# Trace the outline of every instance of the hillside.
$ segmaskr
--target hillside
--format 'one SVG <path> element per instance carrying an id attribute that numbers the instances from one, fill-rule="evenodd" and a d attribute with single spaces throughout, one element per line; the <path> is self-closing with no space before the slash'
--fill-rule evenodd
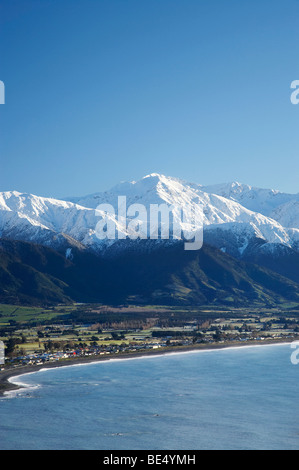
<path id="1" fill-rule="evenodd" d="M 0 243 L 0 301 L 36 305 L 75 301 L 82 302 L 99 302 L 115 304 L 130 302 L 144 304 L 177 305 L 204 305 L 209 304 L 233 306 L 271 306 L 286 302 L 299 302 L 299 286 L 294 282 L 268 269 L 249 263 L 238 261 L 232 257 L 209 245 L 204 245 L 203 249 L 197 252 L 185 252 L 180 243 L 166 247 L 157 246 L 148 252 L 130 251 L 109 259 L 74 248 L 71 255 L 68 259 L 62 254 L 52 249 L 29 243 L 2 239 Z"/>

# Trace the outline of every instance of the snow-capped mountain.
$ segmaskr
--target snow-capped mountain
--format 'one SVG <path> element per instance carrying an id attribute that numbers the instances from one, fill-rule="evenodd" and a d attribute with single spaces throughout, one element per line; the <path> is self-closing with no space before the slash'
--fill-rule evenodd
<path id="1" fill-rule="evenodd" d="M 12 191 L 0 193 L 0 237 L 5 238 L 32 242 L 56 248 L 63 245 L 77 243 L 89 247 L 98 241 L 95 235 L 95 227 L 98 221 L 94 210 L 90 208 L 82 207 L 74 203 Z"/>
<path id="2" fill-rule="evenodd" d="M 277 220 L 283 226 L 291 228 L 299 228 L 299 194 L 293 194 L 283 193 L 276 190 L 258 188 L 236 182 L 232 183 L 207 186 L 202 186 L 201 189 L 210 194 L 216 194 L 239 203 L 246 208 Z"/>
<path id="3" fill-rule="evenodd" d="M 160 204 L 165 202 L 174 206 L 185 205 L 199 205 L 203 211 L 203 221 L 206 237 L 219 246 L 223 244 L 229 233 L 233 233 L 240 253 L 244 252 L 252 238 L 258 238 L 272 244 L 283 244 L 290 247 L 298 243 L 299 237 L 299 230 L 289 230 L 292 226 L 287 224 L 287 228 L 277 220 L 264 214 L 268 212 L 272 213 L 275 206 L 279 207 L 283 201 L 287 201 L 292 196 L 282 194 L 276 191 L 260 190 L 255 190 L 249 186 L 236 184 L 211 187 L 206 187 L 158 174 L 151 174 L 138 181 L 120 183 L 109 191 L 92 194 L 82 198 L 69 199 L 82 206 L 96 208 L 99 204 L 108 203 L 117 207 L 117 196 L 126 195 L 128 205 L 136 203 L 142 204 L 149 208 L 150 204 Z M 250 206 L 257 208 L 260 203 L 262 207 L 261 210 L 252 210 Z M 244 200 L 244 205 L 237 200 L 237 194 L 240 200 Z M 218 233 L 218 242 L 215 240 Z M 226 249 L 224 244 L 221 248 Z"/>
<path id="4" fill-rule="evenodd" d="M 292 199 L 284 204 L 278 206 L 272 211 L 271 216 L 276 220 L 282 225 L 286 227 L 293 228 L 299 228 L 299 196 L 298 198 Z"/>
<path id="5" fill-rule="evenodd" d="M 182 222 L 179 217 L 181 208 L 189 207 L 201 214 L 205 232 L 204 238 L 210 243 L 232 254 L 241 256 L 256 245 L 256 241 L 273 246 L 282 245 L 297 249 L 299 242 L 299 195 L 287 195 L 275 191 L 261 190 L 238 184 L 207 187 L 185 182 L 179 179 L 157 174 L 150 174 L 138 181 L 121 183 L 108 191 L 97 193 L 81 198 L 67 198 L 67 200 L 60 200 L 20 193 L 15 191 L 0 193 L 0 237 L 33 242 L 57 248 L 61 245 L 64 249 L 77 243 L 84 247 L 100 250 L 112 244 L 118 240 L 100 240 L 96 235 L 96 227 L 102 212 L 97 212 L 96 208 L 101 204 L 111 204 L 115 209 L 115 215 L 110 216 L 117 226 L 122 239 L 129 235 L 128 222 L 132 217 L 125 220 L 117 220 L 118 196 L 126 196 L 127 208 L 133 204 L 141 204 L 149 211 L 150 205 L 166 203 L 174 208 L 174 212 L 183 230 L 186 220 Z M 124 247 L 127 240 L 122 240 Z"/>

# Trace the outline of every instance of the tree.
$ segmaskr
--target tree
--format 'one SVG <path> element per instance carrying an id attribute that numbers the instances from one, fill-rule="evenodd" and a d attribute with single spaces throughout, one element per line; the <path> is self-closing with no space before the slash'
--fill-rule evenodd
<path id="1" fill-rule="evenodd" d="M 92 336 L 91 339 L 92 342 L 96 342 L 100 340 L 99 339 L 97 336 Z"/>
<path id="2" fill-rule="evenodd" d="M 16 338 L 11 338 L 7 341 L 5 351 L 5 355 L 9 356 L 10 355 L 14 352 L 15 347 L 17 343 Z"/>
<path id="3" fill-rule="evenodd" d="M 213 336 L 213 338 L 216 342 L 221 340 L 222 339 L 222 335 L 220 330 L 218 328 Z"/>

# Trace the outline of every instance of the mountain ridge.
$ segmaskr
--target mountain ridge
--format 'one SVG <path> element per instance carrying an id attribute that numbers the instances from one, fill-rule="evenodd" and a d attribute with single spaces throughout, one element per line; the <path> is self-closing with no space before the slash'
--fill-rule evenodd
<path id="1" fill-rule="evenodd" d="M 149 252 L 123 252 L 116 258 L 107 260 L 97 254 L 74 249 L 71 258 L 67 259 L 61 254 L 50 248 L 32 243 L 0 239 L 0 302 L 39 305 L 79 302 L 93 302 L 111 304 L 131 303 L 165 305 L 225 305 L 229 307 L 254 306 L 266 306 L 271 307 L 291 302 L 299 303 L 299 288 L 298 284 L 266 268 L 262 268 L 252 263 L 241 262 L 211 246 L 205 245 L 197 252 L 185 252 L 180 245 L 171 245 L 166 249 L 160 246 Z"/>
<path id="2" fill-rule="evenodd" d="M 224 289 L 225 294 L 221 297 L 222 286 L 205 274 L 202 278 L 198 266 L 192 269 L 184 264 L 189 258 L 181 241 L 171 237 L 167 240 L 131 240 L 127 225 L 132 219 L 132 215 L 119 222 L 117 213 L 109 215 L 111 222 L 118 224 L 121 240 L 100 240 L 96 233 L 96 226 L 104 212 L 95 210 L 101 204 L 108 204 L 117 209 L 118 196 L 125 196 L 128 208 L 131 204 L 142 204 L 148 212 L 152 204 L 166 204 L 177 210 L 187 205 L 201 212 L 204 231 L 204 250 L 201 254 L 201 261 L 208 247 L 217 251 L 208 257 L 213 265 L 216 254 L 219 259 L 226 256 L 233 272 L 237 273 L 234 262 L 244 262 L 243 270 L 248 274 L 249 264 L 260 268 L 259 275 L 266 269 L 268 278 L 279 275 L 285 288 L 285 294 L 279 289 L 282 297 L 289 298 L 290 281 L 295 293 L 299 282 L 299 230 L 297 226 L 297 195 L 289 195 L 273 190 L 262 190 L 238 183 L 206 187 L 163 175 L 153 173 L 137 181 L 119 183 L 110 190 L 92 194 L 82 198 L 69 198 L 65 200 L 42 197 L 16 191 L 0 192 L 0 239 L 16 243 L 25 243 L 54 251 L 57 265 L 53 272 L 44 272 L 28 258 L 14 261 L 15 265 L 24 264 L 15 271 L 26 273 L 36 287 L 38 279 L 45 299 L 76 299 L 76 291 L 81 292 L 81 299 L 98 299 L 94 294 L 100 286 L 88 276 L 88 263 L 95 276 L 99 276 L 109 293 L 106 277 L 99 274 L 99 262 L 108 275 L 111 284 L 113 279 L 112 267 L 128 277 L 132 276 L 132 284 L 124 285 L 123 280 L 117 279 L 116 284 L 121 293 L 134 292 L 134 282 L 141 292 L 140 281 L 152 286 L 152 282 L 146 273 L 146 268 L 164 284 L 163 296 L 171 299 L 170 290 L 166 296 L 165 276 L 168 276 L 168 286 L 174 285 L 175 299 L 180 290 L 185 293 L 185 300 L 201 302 L 203 297 L 209 302 L 216 298 L 210 293 L 219 290 L 217 299 L 238 298 L 238 289 L 232 290 L 227 284 Z M 21 298 L 26 299 L 22 286 L 22 279 L 14 277 L 15 270 L 7 270 L 4 265 L 2 272 L 2 282 L 15 285 L 15 295 L 19 286 Z M 17 256 L 2 249 L 0 259 L 11 267 L 14 260 L 8 257 Z M 90 286 L 80 284 L 80 270 L 73 267 L 79 259 L 82 273 L 89 279 Z M 275 292 L 265 294 L 265 285 L 261 289 L 263 299 L 278 298 Z M 179 260 L 181 269 L 169 260 L 170 252 Z M 251 273 L 244 285 L 256 286 Z M 160 253 L 160 268 L 166 271 L 159 276 L 157 253 Z M 249 208 L 251 204 L 260 205 L 259 213 Z M 187 269 L 189 275 L 182 281 L 182 273 Z M 277 220 L 264 214 L 269 212 L 276 215 Z M 197 286 L 198 293 L 190 288 L 189 283 Z M 68 263 L 69 270 L 62 269 L 64 261 Z M 145 268 L 139 264 L 141 259 L 149 266 Z M 143 272 L 143 278 L 138 279 L 138 270 Z M 228 275 L 233 285 L 236 277 Z M 157 265 L 153 267 L 151 257 L 156 260 Z M 203 282 L 205 275 L 209 287 Z M 279 221 L 284 220 L 287 226 L 282 225 Z M 247 297 L 241 289 L 243 300 Z M 112 295 L 105 300 L 113 301 Z M 254 293 L 260 289 L 254 286 Z M 225 269 L 218 264 L 220 271 Z M 125 267 L 122 262 L 133 268 Z M 179 218 L 182 230 L 184 226 Z M 170 272 L 170 265 L 174 271 Z"/>
<path id="3" fill-rule="evenodd" d="M 248 233 L 248 238 L 260 238 L 271 244 L 280 244 L 297 249 L 299 240 L 299 209 L 298 202 L 298 224 L 295 216 L 294 227 L 284 226 L 277 220 L 267 216 L 260 212 L 253 211 L 242 205 L 228 194 L 225 196 L 209 192 L 202 186 L 185 182 L 179 179 L 153 173 L 138 181 L 120 183 L 108 191 L 97 193 L 81 198 L 70 198 L 66 201 L 60 199 L 46 198 L 16 191 L 0 193 L 0 236 L 8 238 L 36 242 L 49 246 L 57 247 L 60 238 L 68 237 L 83 246 L 97 250 L 102 250 L 105 243 L 97 238 L 95 230 L 99 218 L 96 209 L 100 204 L 110 204 L 117 209 L 117 196 L 125 196 L 129 207 L 132 204 L 142 204 L 148 211 L 151 204 L 166 204 L 178 208 L 186 206 L 192 207 L 196 211 L 202 210 L 203 226 L 209 231 L 219 229 L 236 233 L 241 230 Z M 128 236 L 126 225 L 118 225 L 124 236 Z M 282 215 L 280 208 L 278 220 L 287 219 L 286 214 Z M 244 242 L 238 248 L 241 255 L 244 250 Z M 276 213 L 281 206 L 277 205 Z M 273 194 L 283 194 L 274 191 Z M 219 249 L 223 247 L 216 245 Z"/>

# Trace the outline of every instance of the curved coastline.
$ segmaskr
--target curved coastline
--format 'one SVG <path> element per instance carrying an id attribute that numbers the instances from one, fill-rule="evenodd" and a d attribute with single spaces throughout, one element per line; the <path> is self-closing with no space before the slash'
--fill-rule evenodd
<path id="1" fill-rule="evenodd" d="M 21 390 L 28 388 L 28 387 L 15 379 L 25 375 L 35 373 L 47 369 L 51 369 L 61 367 L 67 367 L 91 364 L 92 363 L 106 362 L 118 360 L 140 359 L 150 357 L 159 357 L 167 355 L 203 352 L 228 349 L 233 349 L 259 347 L 278 345 L 289 345 L 293 342 L 287 340 L 272 340 L 260 342 L 256 341 L 240 344 L 240 342 L 232 342 L 224 344 L 208 344 L 183 347 L 185 346 L 162 348 L 159 350 L 144 351 L 129 353 L 109 355 L 104 357 L 100 356 L 81 357 L 77 358 L 61 360 L 56 362 L 47 363 L 40 365 L 29 365 L 12 368 L 8 368 L 0 371 L 0 396 L 4 395 L 10 392 Z"/>

